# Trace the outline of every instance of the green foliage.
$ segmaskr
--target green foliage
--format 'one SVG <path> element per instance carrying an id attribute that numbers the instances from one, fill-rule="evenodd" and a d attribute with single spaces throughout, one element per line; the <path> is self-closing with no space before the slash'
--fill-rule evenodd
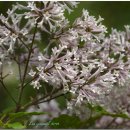
<path id="1" fill-rule="evenodd" d="M 42 115 L 47 113 L 43 112 L 19 112 L 17 113 L 11 113 L 9 114 L 10 120 L 11 121 L 18 120 L 18 119 L 22 120 L 28 118 L 33 115 Z"/>
<path id="2" fill-rule="evenodd" d="M 44 112 L 19 112 L 17 113 L 10 113 L 7 115 L 4 114 L 0 121 L 0 127 L 3 128 L 12 128 L 17 129 L 26 128 L 26 125 L 25 124 L 27 123 L 31 116 L 35 115 L 39 115 L 48 114 Z M 8 119 L 5 124 L 4 122 L 3 124 L 2 119 L 4 119 L 6 117 Z"/>
<path id="3" fill-rule="evenodd" d="M 67 129 L 65 128 L 80 128 L 80 127 L 82 123 L 82 121 L 78 118 L 80 117 L 74 116 L 65 115 L 60 115 L 58 118 L 54 118 L 50 123 L 50 127 L 53 128 L 57 129 L 58 128 L 62 129 L 61 128 Z M 54 124 L 58 123 L 57 124 L 57 125 Z M 52 125 L 53 124 L 55 125 Z"/>
<path id="4" fill-rule="evenodd" d="M 82 120 L 78 117 L 73 115 L 73 116 L 66 115 L 64 114 L 65 115 L 60 115 L 60 116 L 51 120 L 50 124 L 50 128 L 53 128 L 58 129 L 58 128 L 63 129 L 67 129 L 69 128 L 74 129 L 83 128 L 81 129 L 86 128 L 94 128 L 94 126 L 95 122 L 103 116 L 105 115 L 106 116 L 110 116 L 115 118 L 119 117 L 127 119 L 130 119 L 130 117 L 127 115 L 123 113 L 116 114 L 114 113 L 110 113 L 107 111 L 102 107 L 98 105 L 92 106 L 91 104 L 87 104 L 87 106 L 91 111 L 92 113 L 90 117 L 84 120 Z"/>
<path id="5" fill-rule="evenodd" d="M 0 119 L 0 127 L 4 125 L 2 121 Z"/>
<path id="6" fill-rule="evenodd" d="M 23 125 L 19 122 L 14 122 L 16 123 L 8 123 L 4 126 L 7 128 L 20 129 L 25 128 L 27 127 Z"/>

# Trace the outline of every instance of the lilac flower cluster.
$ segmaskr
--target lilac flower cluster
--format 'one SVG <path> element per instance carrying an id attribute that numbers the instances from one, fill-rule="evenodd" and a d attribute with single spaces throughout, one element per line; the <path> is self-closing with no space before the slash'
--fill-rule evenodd
<path id="1" fill-rule="evenodd" d="M 110 92 L 111 89 L 117 85 L 123 85 L 129 77 L 129 68 L 130 70 L 129 61 L 129 26 L 126 26 L 126 32 L 117 32 L 116 30 L 112 30 L 112 34 L 108 37 L 105 37 L 106 30 L 105 26 L 101 24 L 102 19 L 100 16 L 97 21 L 93 16 L 89 16 L 89 13 L 83 9 L 83 15 L 75 21 L 72 27 L 62 33 L 63 34 L 56 33 L 55 37 L 57 41 L 58 45 L 51 49 L 51 55 L 47 55 L 41 54 L 38 56 L 39 64 L 35 71 L 31 70 L 29 74 L 33 77 L 36 73 L 39 75 L 37 79 L 31 83 L 34 87 L 39 89 L 41 86 L 39 82 L 41 80 L 50 84 L 54 87 L 63 87 L 63 93 L 70 92 L 75 95 L 73 100 L 68 103 L 68 108 L 72 108 L 73 104 L 77 104 L 78 105 L 82 103 L 82 101 L 86 99 L 87 101 L 92 102 L 98 101 L 98 97 L 101 97 L 106 94 Z"/>
<path id="2" fill-rule="evenodd" d="M 24 15 L 26 20 L 27 18 L 32 25 L 32 27 L 34 23 L 38 23 L 38 27 L 42 29 L 44 31 L 49 32 L 47 33 L 51 32 L 55 32 L 55 31 L 63 26 L 65 26 L 68 22 L 69 21 L 65 18 L 64 14 L 65 10 L 68 10 L 69 14 L 72 10 L 71 8 L 75 7 L 77 6 L 77 2 L 57 2 L 49 1 L 51 2 L 46 1 L 44 2 L 28 2 L 27 5 L 24 6 L 20 4 L 18 4 L 18 8 L 21 10 L 25 9 L 27 11 L 22 15 Z"/>
<path id="3" fill-rule="evenodd" d="M 73 10 L 73 8 L 77 6 L 77 2 L 49 2 L 45 1 L 41 2 L 35 1 L 37 2 L 26 2 L 22 4 L 19 3 L 13 6 L 12 10 L 7 10 L 7 18 L 2 15 L 0 17 L 0 65 L 4 62 L 6 55 L 12 60 L 14 55 L 21 59 L 20 64 L 24 64 L 26 60 L 28 61 L 25 70 L 28 66 L 30 70 L 28 73 L 33 80 L 32 80 L 31 84 L 34 88 L 38 89 L 42 87 L 41 82 L 45 82 L 53 87 L 58 89 L 61 88 L 61 93 L 65 94 L 69 92 L 73 95 L 73 99 L 68 103 L 68 108 L 72 109 L 73 105 L 80 105 L 83 101 L 90 102 L 98 102 L 103 96 L 107 94 L 117 85 L 123 86 L 125 82 L 130 76 L 130 42 L 130 26 L 125 26 L 125 32 L 118 32 L 117 30 L 113 29 L 111 34 L 108 37 L 104 35 L 107 33 L 107 29 L 102 23 L 103 18 L 99 17 L 97 20 L 94 16 L 90 16 L 88 10 L 83 10 L 82 16 L 76 19 L 72 25 L 70 25 L 64 14 L 66 9 L 69 13 Z M 36 42 L 42 42 L 41 35 L 42 37 L 41 31 L 48 33 L 50 37 L 48 39 L 50 40 L 47 47 L 41 52 Z M 22 50 L 21 54 L 17 53 L 17 48 Z M 24 79 L 26 74 L 25 72 L 22 84 L 24 86 Z M 37 26 L 37 29 L 34 36 L 33 32 Z M 29 51 L 29 47 L 32 45 L 31 51 Z M 24 24 L 21 24 L 24 19 Z M 28 51 L 29 53 L 27 58 Z"/>

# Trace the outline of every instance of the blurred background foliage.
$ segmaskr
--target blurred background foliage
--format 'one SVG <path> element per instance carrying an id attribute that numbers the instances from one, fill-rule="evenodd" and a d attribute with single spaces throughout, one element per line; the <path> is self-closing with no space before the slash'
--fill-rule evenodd
<path id="1" fill-rule="evenodd" d="M 106 1 L 99 2 L 97 1 L 87 1 L 83 2 L 80 2 L 79 6 L 69 15 L 67 12 L 66 15 L 71 22 L 72 23 L 75 19 L 75 18 L 80 16 L 83 8 L 88 10 L 90 13 L 90 15 L 94 15 L 97 19 L 99 15 L 103 18 L 104 18 L 103 24 L 108 28 L 108 32 L 110 32 L 111 28 L 116 28 L 119 30 L 123 30 L 124 25 L 130 25 L 130 2 L 120 1 L 121 2 L 108 1 L 110 2 Z M 0 85 L 0 112 L 2 112 L 10 107 L 14 107 L 14 105 L 12 101 L 11 101 L 2 87 Z M 8 88 L 11 92 L 14 97 L 16 98 L 17 96 L 17 94 L 15 90 L 16 88 L 17 83 L 13 81 L 17 80 L 16 79 L 15 77 L 10 78 L 12 79 L 7 79 L 6 84 L 8 84 L 9 88 Z M 6 1 L 7 2 L 1 1 L 0 2 L 0 15 L 2 12 L 5 16 L 6 14 L 6 10 L 7 12 L 8 8 L 11 8 L 12 4 L 16 2 L 12 2 Z M 35 95 L 34 89 L 30 86 L 27 91 L 23 97 L 24 99 L 24 103 L 28 101 L 30 96 L 31 95 Z M 64 105 L 63 102 L 61 105 L 65 106 Z"/>
<path id="2" fill-rule="evenodd" d="M 75 18 L 80 16 L 83 8 L 88 10 L 90 13 L 90 15 L 92 15 L 96 17 L 97 19 L 99 15 L 103 18 L 104 18 L 103 24 L 107 27 L 109 32 L 110 32 L 111 28 L 117 28 L 118 30 L 122 30 L 124 29 L 124 25 L 129 25 L 130 23 L 130 2 L 128 1 L 87 1 L 83 2 L 80 2 L 79 6 L 75 10 L 70 16 L 69 18 L 72 22 Z"/>

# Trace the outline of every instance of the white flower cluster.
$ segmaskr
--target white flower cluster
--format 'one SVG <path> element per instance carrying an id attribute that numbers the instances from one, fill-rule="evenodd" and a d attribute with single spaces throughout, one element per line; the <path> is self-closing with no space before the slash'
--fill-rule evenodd
<path id="1" fill-rule="evenodd" d="M 0 52 L 1 54 L 2 52 L 0 61 L 4 61 L 4 57 L 10 57 L 7 59 L 14 59 L 15 55 L 17 57 L 19 55 L 17 49 L 18 50 L 19 48 L 19 52 L 21 52 L 20 56 L 21 55 L 25 53 L 22 53 L 21 50 L 23 50 L 27 52 L 28 48 L 28 45 L 31 43 L 33 36 L 31 32 L 31 31 L 33 28 L 30 24 L 30 22 L 28 21 L 24 23 L 22 23 L 23 15 L 17 13 L 18 9 L 18 7 L 17 6 L 13 6 L 11 10 L 8 9 L 6 18 L 2 13 L 0 16 L 0 46 L 1 50 Z M 38 32 L 37 31 L 35 40 L 40 40 L 40 37 Z M 3 60 L 2 58 L 3 56 Z"/>
<path id="2" fill-rule="evenodd" d="M 105 37 L 106 30 L 105 26 L 101 24 L 102 19 L 100 16 L 97 21 L 94 16 L 89 16 L 89 13 L 83 9 L 83 15 L 75 21 L 72 27 L 62 33 L 56 33 L 55 38 L 57 38 L 58 45 L 52 48 L 51 55 L 47 55 L 41 54 L 38 56 L 39 62 L 39 66 L 35 68 L 38 70 L 32 71 L 31 69 L 30 75 L 33 77 L 37 72 L 38 78 L 32 82 L 33 87 L 39 89 L 41 86 L 39 82 L 42 81 L 46 82 L 50 84 L 54 87 L 63 87 L 64 93 L 69 92 L 75 95 L 71 102 L 68 103 L 68 108 L 72 108 L 74 103 L 80 105 L 84 99 L 88 100 L 89 102 L 98 101 L 98 97 L 103 95 L 108 94 L 113 87 L 118 84 L 123 85 L 129 76 L 130 65 L 129 64 L 129 45 L 130 47 L 129 40 L 129 26 L 126 26 L 126 32 L 117 32 L 116 30 L 112 30 L 110 37 Z"/>
<path id="3" fill-rule="evenodd" d="M 116 85 L 124 85 L 125 81 L 129 78 L 130 74 L 130 27 L 125 25 L 126 31 L 124 32 L 119 32 L 113 28 L 111 35 L 107 37 L 105 36 L 107 28 L 102 24 L 102 19 L 100 16 L 97 20 L 94 16 L 90 16 L 88 11 L 84 10 L 82 16 L 76 19 L 74 23 L 70 25 L 64 14 L 65 10 L 68 10 L 69 14 L 73 8 L 77 6 L 77 2 L 58 2 L 36 1 L 34 2 L 27 2 L 13 6 L 12 10 L 7 10 L 7 17 L 0 16 L 0 60 L 2 61 L 7 53 L 8 57 L 12 54 L 18 55 L 22 60 L 23 64 L 26 60 L 30 61 L 28 66 L 28 61 L 26 67 L 30 66 L 30 71 L 28 74 L 35 80 L 32 80 L 31 84 L 35 88 L 39 89 L 42 86 L 40 82 L 45 82 L 55 88 L 62 88 L 64 94 L 68 92 L 72 93 L 73 97 L 72 101 L 68 102 L 68 108 L 72 108 L 73 104 L 80 105 L 85 99 L 90 102 L 94 102 L 100 100 L 97 98 L 109 93 L 112 88 Z M 49 33 L 48 36 L 50 41 L 46 49 L 47 53 L 39 51 L 37 41 L 42 43 L 42 40 L 40 36 L 40 31 L 44 31 L 44 33 Z M 31 51 L 27 51 L 30 47 L 30 43 L 32 46 Z M 33 33 L 35 29 L 36 25 L 37 25 L 36 33 Z M 17 53 L 17 49 L 21 51 L 21 54 Z M 25 56 L 29 53 L 28 60 L 27 56 Z M 26 78 L 26 72 L 25 75 Z"/>
<path id="4" fill-rule="evenodd" d="M 64 24 L 68 23 L 67 20 L 66 18 L 65 20 L 64 12 L 66 8 L 70 13 L 72 11 L 71 8 L 76 7 L 77 3 L 75 2 L 49 2 L 45 1 L 47 2 L 26 2 L 26 6 L 25 4 L 21 4 L 13 5 L 12 10 L 8 9 L 6 18 L 2 13 L 0 16 L 0 47 L 5 48 L 8 52 L 12 54 L 14 52 L 16 44 L 20 44 L 19 42 L 23 43 L 27 45 L 27 44 L 31 43 L 32 37 L 31 30 L 35 27 L 35 23 L 37 22 L 39 27 L 45 31 L 49 32 L 53 30 L 54 31 L 58 26 L 63 27 Z M 40 40 L 40 35 L 37 31 L 35 40 Z M 24 10 L 24 12 L 20 13 L 19 10 Z M 23 18 L 24 20 L 28 19 L 27 20 L 26 22 L 23 22 Z"/>
<path id="5" fill-rule="evenodd" d="M 68 22 L 69 21 L 65 18 L 64 13 L 66 9 L 67 9 L 69 13 L 73 10 L 70 8 L 76 7 L 77 3 L 78 2 L 60 2 L 46 1 L 42 1 L 38 2 L 39 1 L 35 2 L 27 2 L 27 5 L 23 6 L 23 5 L 18 4 L 19 9 L 23 10 L 24 9 L 27 11 L 23 14 L 25 17 L 25 19 L 28 19 L 32 25 L 32 27 L 34 23 L 38 23 L 38 27 L 43 30 L 49 33 L 50 32 L 55 32 L 55 31 L 63 26 L 65 26 Z"/>

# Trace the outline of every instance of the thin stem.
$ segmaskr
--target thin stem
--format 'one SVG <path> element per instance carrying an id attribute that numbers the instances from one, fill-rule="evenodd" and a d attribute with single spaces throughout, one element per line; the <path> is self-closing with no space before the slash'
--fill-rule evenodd
<path id="1" fill-rule="evenodd" d="M 1 65 L 0 68 L 1 69 L 0 72 L 0 82 L 2 86 L 7 93 L 15 104 L 17 104 L 17 103 L 9 91 L 4 83 L 3 79 L 7 77 L 8 75 L 8 74 L 3 77 L 3 65 Z"/>
<path id="2" fill-rule="evenodd" d="M 4 80 L 0 80 L 0 82 L 3 87 L 12 100 L 16 105 L 17 103 L 7 88 L 3 81 Z"/>
<path id="3" fill-rule="evenodd" d="M 18 36 L 18 38 L 29 51 L 29 49 L 27 45 L 26 45 L 22 39 Z"/>
<path id="4" fill-rule="evenodd" d="M 19 77 L 22 84 L 22 79 L 21 66 L 19 62 L 16 64 L 18 64 L 19 76 Z"/>
<path id="5" fill-rule="evenodd" d="M 23 86 L 24 88 L 34 80 L 40 75 L 38 75 L 36 74 L 34 77 Z"/>
<path id="6" fill-rule="evenodd" d="M 38 74 L 37 72 L 34 77 L 22 87 L 25 87 L 29 84 L 34 80 L 37 78 L 38 78 L 39 75 Z M 44 72 L 46 72 L 54 67 L 54 64 L 53 66 L 44 70 Z"/>
<path id="7" fill-rule="evenodd" d="M 61 94 L 52 97 L 46 100 L 40 101 L 38 102 L 39 105 L 40 103 L 48 102 L 59 97 L 66 95 L 64 93 L 61 93 Z M 67 93 L 66 94 L 67 94 Z"/>
<path id="8" fill-rule="evenodd" d="M 9 73 L 5 75 L 4 74 L 3 79 L 4 79 L 10 75 Z"/>
<path id="9" fill-rule="evenodd" d="M 30 58 L 31 56 L 33 46 L 34 42 L 37 29 L 37 23 L 35 28 L 33 37 L 30 49 L 28 56 L 26 65 L 24 73 L 22 85 L 24 84 L 24 81 L 26 77 L 28 67 Z"/>
<path id="10" fill-rule="evenodd" d="M 30 59 L 32 51 L 33 46 L 35 39 L 35 37 L 37 29 L 37 22 L 36 24 L 33 37 L 31 45 L 28 56 L 27 61 L 25 68 L 22 82 L 20 90 L 20 93 L 18 99 L 18 104 L 16 110 L 16 112 L 19 111 L 20 106 L 21 108 L 20 104 L 23 92 L 24 88 L 24 84 L 26 77 L 27 72 Z"/>
<path id="11" fill-rule="evenodd" d="M 28 103 L 22 107 L 22 110 L 25 110 L 29 107 L 33 105 L 39 104 L 38 103 L 39 101 L 44 99 L 50 95 L 48 94 L 38 99 L 36 99 Z"/>
<path id="12" fill-rule="evenodd" d="M 42 97 L 38 99 L 32 101 L 23 106 L 21 110 L 25 110 L 29 107 L 33 105 L 36 105 L 40 103 L 38 102 L 40 102 L 46 98 L 51 96 L 49 95 L 52 93 L 47 93 L 49 94 L 45 95 Z M 60 88 L 58 89 L 51 94 L 55 94 L 59 92 L 62 88 Z M 54 97 L 51 98 L 54 99 Z M 47 98 L 47 100 L 48 100 L 48 99 Z M 50 100 L 51 100 L 51 99 L 50 98 Z"/>
<path id="13" fill-rule="evenodd" d="M 109 128 L 116 119 L 117 118 L 112 119 L 104 128 L 105 129 L 109 129 Z"/>

